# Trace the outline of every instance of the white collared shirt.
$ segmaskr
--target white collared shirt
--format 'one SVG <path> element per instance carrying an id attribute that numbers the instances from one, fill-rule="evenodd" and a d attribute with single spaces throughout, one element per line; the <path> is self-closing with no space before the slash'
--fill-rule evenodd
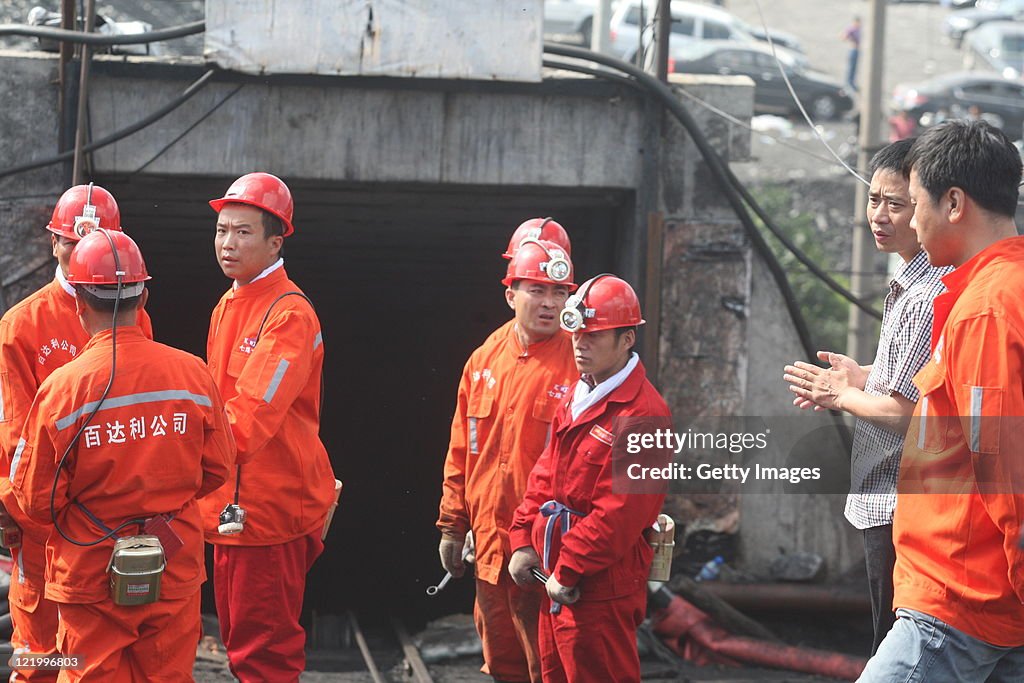
<path id="1" fill-rule="evenodd" d="M 61 286 L 67 293 L 73 297 L 76 297 L 76 290 L 66 279 L 59 264 L 56 266 L 56 277 Z"/>
<path id="2" fill-rule="evenodd" d="M 275 263 L 270 266 L 263 271 L 256 277 L 247 284 L 257 281 L 267 276 L 279 268 L 283 267 L 283 257 L 278 259 Z M 236 289 L 240 286 L 236 279 L 233 284 L 233 288 Z"/>
<path id="3" fill-rule="evenodd" d="M 640 359 L 636 352 L 631 352 L 630 358 L 624 367 L 619 372 L 592 388 L 582 379 L 577 382 L 571 404 L 572 419 L 575 421 L 585 411 L 605 398 L 615 389 L 620 386 L 636 367 Z"/>

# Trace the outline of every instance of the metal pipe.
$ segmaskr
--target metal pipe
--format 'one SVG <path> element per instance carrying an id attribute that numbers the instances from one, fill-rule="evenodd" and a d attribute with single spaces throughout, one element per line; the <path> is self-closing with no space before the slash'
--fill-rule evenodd
<path id="1" fill-rule="evenodd" d="M 703 589 L 736 608 L 745 611 L 784 611 L 817 613 L 824 612 L 851 614 L 871 614 L 870 599 L 866 592 L 832 586 L 784 583 L 746 583 L 702 582 Z"/>
<path id="2" fill-rule="evenodd" d="M 87 45 L 83 45 L 81 49 L 81 66 L 76 121 L 75 147 L 73 160 L 72 179 L 72 185 L 81 184 L 83 176 L 83 153 L 82 149 L 85 143 L 87 106 L 91 60 L 91 48 Z M 95 25 L 95 0 L 87 0 L 86 4 L 85 33 L 92 33 Z"/>
<path id="3" fill-rule="evenodd" d="M 205 31 L 205 20 L 198 21 L 149 32 L 136 34 L 107 35 L 41 26 L 32 26 L 20 24 L 0 24 L 0 36 L 25 36 L 49 39 L 70 43 L 77 43 L 103 46 L 145 44 L 170 40 L 196 34 Z"/>
<path id="4" fill-rule="evenodd" d="M 59 89 L 58 94 L 59 129 L 58 144 L 58 151 L 63 153 L 67 148 L 67 104 L 66 100 L 68 87 L 67 78 L 67 68 L 74 51 L 74 44 L 66 42 L 61 42 L 59 47 L 58 78 Z M 76 22 L 74 0 L 61 0 L 61 29 L 69 31 L 74 31 Z"/>

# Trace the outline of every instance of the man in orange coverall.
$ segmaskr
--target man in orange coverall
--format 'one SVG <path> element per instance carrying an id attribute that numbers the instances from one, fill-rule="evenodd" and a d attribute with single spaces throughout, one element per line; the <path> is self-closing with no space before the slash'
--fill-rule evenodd
<path id="1" fill-rule="evenodd" d="M 89 340 L 89 335 L 82 326 L 77 315 L 74 289 L 67 281 L 67 268 L 72 251 L 80 239 L 97 227 L 121 231 L 119 209 L 113 196 L 104 188 L 90 184 L 71 187 L 58 200 L 46 229 L 50 231 L 51 248 L 58 263 L 54 279 L 7 311 L 0 321 L 0 502 L 23 530 L 21 546 L 10 550 L 16 562 L 8 596 L 13 624 L 12 645 L 17 653 L 50 654 L 56 652 L 57 605 L 43 597 L 44 549 L 50 526 L 36 523 L 22 513 L 13 495 L 8 477 L 11 459 L 38 387 L 52 372 L 77 356 Z M 57 670 L 24 669 L 15 671 L 11 681 L 55 681 Z M 143 309 L 139 308 L 137 321 L 146 337 L 152 338 L 150 319 Z"/>
<path id="2" fill-rule="evenodd" d="M 617 480 L 613 488 L 613 461 L 621 465 L 619 446 L 623 434 L 670 428 L 669 411 L 663 399 L 647 379 L 634 347 L 637 326 L 644 323 L 636 294 L 625 281 L 607 274 L 588 280 L 568 302 L 561 316 L 562 326 L 571 330 L 576 364 L 582 376 L 554 416 L 551 440 L 530 475 L 524 499 L 515 512 L 509 535 L 513 554 L 508 567 L 512 577 L 523 589 L 539 586 L 531 571 L 539 566 L 549 577 L 545 586 L 549 599 L 540 617 L 539 642 L 544 682 L 638 683 L 641 679 L 635 632 L 645 615 L 647 578 L 654 553 L 642 533 L 654 523 L 666 495 L 660 491 L 625 492 Z M 653 466 L 664 466 L 668 458 L 654 452 Z"/>
<path id="3" fill-rule="evenodd" d="M 267 173 L 250 173 L 236 180 L 223 197 L 209 202 L 218 213 L 214 251 L 224 274 L 235 282 L 213 310 L 207 348 L 209 366 L 223 396 L 237 447 L 238 470 L 223 487 L 202 502 L 207 541 L 214 544 L 214 584 L 218 617 L 232 672 L 244 683 L 263 681 L 278 683 L 296 681 L 305 667 L 305 632 L 299 623 L 306 575 L 323 548 L 321 534 L 335 494 L 335 479 L 326 449 L 318 437 L 324 352 L 320 324 L 312 306 L 285 272 L 281 252 L 284 238 L 292 233 L 293 200 L 285 182 Z M 234 502 L 247 512 L 242 531 L 230 535 L 218 532 L 219 515 Z"/>
<path id="4" fill-rule="evenodd" d="M 523 494 L 529 472 L 542 451 L 548 436 L 552 415 L 576 375 L 569 336 L 558 329 L 558 315 L 573 285 L 567 245 L 524 238 L 516 231 L 507 253 L 513 254 L 504 280 L 506 300 L 515 317 L 496 331 L 472 354 L 463 371 L 445 466 L 438 527 L 442 535 L 439 550 L 443 567 L 457 577 L 463 574 L 462 550 L 467 531 L 473 530 L 476 558 L 476 597 L 474 617 L 483 645 L 485 673 L 500 681 L 541 681 L 536 642 L 539 594 L 517 588 L 503 570 L 511 553 L 506 529 Z M 547 222 L 549 236 L 564 237 L 561 226 Z"/>
<path id="5" fill-rule="evenodd" d="M 1016 148 L 1003 132 L 983 122 L 950 120 L 928 129 L 916 140 L 904 163 L 914 215 L 911 223 L 932 266 L 955 266 L 942 280 L 948 291 L 935 297 L 931 358 L 914 378 L 920 394 L 905 442 L 898 482 L 893 532 L 896 554 L 893 607 L 898 618 L 861 675 L 863 683 L 902 681 L 909 683 L 1006 683 L 1024 680 L 1024 553 L 1019 544 L 1024 522 L 1024 442 L 1021 435 L 1024 412 L 1024 237 L 1019 237 L 1015 221 L 1023 163 Z"/>
<path id="6" fill-rule="evenodd" d="M 14 493 L 24 512 L 40 523 L 54 522 L 46 543 L 46 598 L 61 604 L 57 646 L 64 657 L 74 657 L 58 680 L 75 681 L 190 681 L 200 634 L 200 587 L 205 578 L 202 522 L 196 500 L 224 482 L 234 459 L 234 447 L 226 414 L 212 378 L 200 358 L 147 339 L 137 323 L 137 310 L 147 302 L 146 268 L 136 244 L 122 232 L 96 230 L 81 240 L 70 257 L 67 280 L 75 286 L 78 316 L 91 337 L 74 362 L 55 370 L 40 386 L 13 458 L 10 475 Z M 108 534 L 112 531 L 121 536 L 152 532 L 162 538 L 166 561 L 157 602 L 128 606 L 113 603 L 108 567 L 114 541 Z"/>

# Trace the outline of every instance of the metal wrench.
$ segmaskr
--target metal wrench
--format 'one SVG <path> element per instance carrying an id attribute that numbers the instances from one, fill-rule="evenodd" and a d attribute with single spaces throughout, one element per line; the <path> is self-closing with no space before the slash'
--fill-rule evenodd
<path id="1" fill-rule="evenodd" d="M 434 596 L 444 589 L 453 577 L 450 572 L 446 572 L 443 578 L 437 585 L 429 586 L 426 590 L 427 596 Z M 475 545 L 473 541 L 472 533 L 470 530 L 467 534 L 462 553 L 462 559 L 465 563 L 468 557 L 475 551 Z"/>

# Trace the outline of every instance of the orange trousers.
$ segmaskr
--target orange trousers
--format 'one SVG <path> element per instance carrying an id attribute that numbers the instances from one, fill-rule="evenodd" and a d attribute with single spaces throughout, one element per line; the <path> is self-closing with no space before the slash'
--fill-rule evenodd
<path id="1" fill-rule="evenodd" d="M 11 641 L 15 654 L 36 654 L 53 655 L 57 653 L 56 638 L 58 623 L 58 608 L 56 603 L 42 597 L 42 589 L 32 588 L 18 582 L 17 569 L 12 577 L 9 593 L 10 614 L 12 618 L 13 630 Z M 30 669 L 14 670 L 10 679 L 11 683 L 51 683 L 57 680 L 58 670 Z"/>
<path id="2" fill-rule="evenodd" d="M 640 667 L 636 637 L 637 629 L 643 620 L 646 608 L 646 586 L 633 595 L 607 600 L 580 601 L 570 606 L 563 606 L 558 614 L 549 614 L 550 601 L 545 597 L 539 625 L 539 646 L 542 662 L 544 683 L 640 683 Z"/>
<path id="3" fill-rule="evenodd" d="M 495 585 L 476 579 L 476 600 L 474 606 L 474 620 L 483 645 L 484 664 L 481 671 L 499 681 L 513 683 L 541 683 L 541 669 L 538 648 L 538 618 L 542 595 L 539 585 L 537 590 L 524 590 L 515 585 L 504 566 Z"/>
<path id="4" fill-rule="evenodd" d="M 108 598 L 96 604 L 59 604 L 60 621 L 57 633 L 57 643 L 62 656 L 77 655 L 83 659 L 84 665 L 77 670 L 63 669 L 58 680 L 62 682 L 133 683 L 147 682 L 162 683 L 192 682 L 196 651 L 201 634 L 200 592 L 196 591 L 191 597 L 173 600 L 162 599 L 150 605 L 117 606 Z"/>

